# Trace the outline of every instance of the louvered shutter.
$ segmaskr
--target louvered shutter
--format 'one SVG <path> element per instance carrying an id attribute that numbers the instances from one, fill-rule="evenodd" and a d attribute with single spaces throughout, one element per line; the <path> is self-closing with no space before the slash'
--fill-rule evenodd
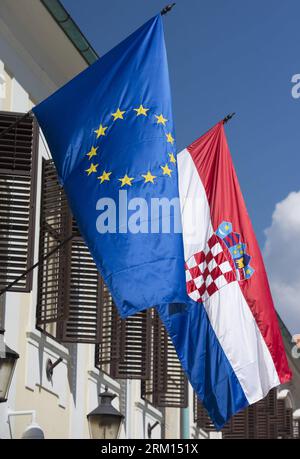
<path id="1" fill-rule="evenodd" d="M 194 412 L 194 422 L 196 423 L 197 427 L 202 429 L 206 431 L 206 432 L 215 431 L 215 428 L 206 410 L 201 402 L 198 398 L 195 392 L 194 393 L 194 406 L 193 404 Z"/>
<path id="2" fill-rule="evenodd" d="M 290 408 L 286 408 L 285 417 L 285 430 L 286 434 L 285 438 L 290 439 L 294 438 L 293 437 L 293 410 Z"/>
<path id="3" fill-rule="evenodd" d="M 286 426 L 285 407 L 285 400 L 280 399 L 278 400 L 277 401 L 277 421 L 278 437 L 281 438 L 285 438 L 286 434 Z"/>
<path id="4" fill-rule="evenodd" d="M 115 362 L 113 376 L 118 379 L 138 379 L 142 380 L 150 377 L 150 350 L 147 344 L 150 335 L 151 327 L 151 312 L 148 310 L 136 314 L 133 316 L 123 320 L 119 318 L 120 324 L 120 338 L 119 343 L 121 346 L 119 354 L 120 358 Z"/>
<path id="5" fill-rule="evenodd" d="M 63 342 L 88 343 L 98 343 L 100 340 L 100 328 L 99 324 L 101 305 L 101 281 L 95 264 L 85 243 L 79 233 L 77 227 L 73 220 L 73 232 L 76 236 L 71 240 L 70 259 L 68 265 L 69 270 L 68 281 L 68 315 L 62 323 L 60 329 L 59 340 Z"/>
<path id="6" fill-rule="evenodd" d="M 118 316 L 116 307 L 113 302 L 112 298 L 108 289 L 102 280 L 101 287 L 101 303 L 100 326 L 100 341 L 95 347 L 95 366 L 101 370 L 101 371 L 111 375 L 120 357 L 118 353 L 121 347 L 120 344 L 121 335 L 120 322 Z"/>
<path id="7" fill-rule="evenodd" d="M 249 439 L 248 410 L 246 409 L 233 416 L 223 429 L 222 434 L 223 438 L 228 439 Z"/>
<path id="8" fill-rule="evenodd" d="M 37 124 L 33 116 L 29 116 L 0 138 L 0 256 L 1 260 L 0 267 L 0 288 L 4 288 L 30 267 L 33 263 L 35 216 L 36 179 L 37 167 L 38 135 Z M 0 133 L 24 115 L 5 112 L 0 112 Z M 25 277 L 9 290 L 11 291 L 30 292 L 32 287 L 32 272 Z"/>
<path id="9" fill-rule="evenodd" d="M 286 404 L 285 400 L 277 400 L 277 390 L 273 389 L 269 392 L 268 396 L 232 417 L 222 430 L 223 439 L 240 439 L 244 438 L 255 439 L 297 438 L 299 426 L 299 423 L 293 423 L 293 412 L 291 408 L 286 408 Z M 214 429 L 205 410 L 195 395 L 194 404 L 194 420 L 198 426 L 208 431 Z"/>
<path id="10" fill-rule="evenodd" d="M 183 371 L 174 347 L 156 311 L 152 310 L 152 338 L 151 353 L 152 357 L 151 368 L 151 378 L 147 381 L 142 382 L 141 389 L 141 397 L 158 407 L 174 407 L 183 408 L 188 405 L 188 381 Z"/>
<path id="11" fill-rule="evenodd" d="M 70 272 L 69 268 L 71 256 L 71 243 L 69 242 L 57 251 L 47 260 L 39 266 L 38 283 L 38 294 L 36 314 L 37 326 L 38 329 L 56 339 L 61 333 L 62 321 L 68 317 L 68 296 L 70 279 L 69 276 Z M 59 186 L 55 169 L 53 165 L 52 161 L 43 159 L 42 168 L 41 218 L 40 223 L 40 243 L 39 251 L 40 257 L 45 256 L 67 238 L 70 236 L 72 229 L 72 219 L 63 189 Z"/>
<path id="12" fill-rule="evenodd" d="M 273 416 L 276 416 L 277 410 L 277 389 L 272 389 L 269 393 L 266 400 L 267 402 L 267 409 L 269 414 Z"/>
<path id="13" fill-rule="evenodd" d="M 259 439 L 266 439 L 270 438 L 270 418 L 268 410 L 268 401 L 269 403 L 268 397 L 267 397 L 260 401 L 255 404 L 257 412 L 256 421 L 257 430 L 256 434 L 256 438 Z"/>
<path id="14" fill-rule="evenodd" d="M 254 405 L 250 405 L 247 409 L 248 425 L 248 438 L 251 439 L 256 439 L 257 437 L 257 407 L 255 403 Z"/>
<path id="15" fill-rule="evenodd" d="M 96 345 L 95 356 L 95 366 L 117 379 L 138 379 L 142 380 L 150 377 L 150 350 L 148 344 L 151 331 L 151 314 L 150 310 L 144 311 L 126 319 L 121 319 L 113 302 L 110 294 L 105 284 L 103 288 L 105 299 L 101 313 L 101 336 L 100 343 Z"/>
<path id="16" fill-rule="evenodd" d="M 63 189 L 59 186 L 55 169 L 52 161 L 43 159 L 42 193 L 41 202 L 40 256 L 45 255 L 74 233 L 74 238 L 58 250 L 40 266 L 39 271 L 37 311 L 37 328 L 60 342 L 71 342 L 96 343 L 100 341 L 100 325 L 99 320 L 101 305 L 101 282 L 96 267 L 72 217 Z"/>
<path id="17" fill-rule="evenodd" d="M 291 408 L 287 408 L 286 405 L 286 401 L 283 399 L 278 399 L 277 402 L 277 417 L 276 421 L 277 425 L 277 438 L 291 439 L 294 435 L 293 430 L 293 411 Z"/>
<path id="18" fill-rule="evenodd" d="M 151 355 L 150 366 L 150 376 L 146 381 L 142 381 L 141 386 L 141 397 L 152 405 L 158 408 L 161 395 L 166 392 L 167 386 L 166 370 L 167 362 L 167 352 L 164 328 L 162 323 L 156 310 L 151 309 L 151 334 L 148 343 Z"/>
<path id="19" fill-rule="evenodd" d="M 269 423 L 269 438 L 271 439 L 275 439 L 278 437 L 277 424 L 277 389 L 272 389 L 269 393 L 267 397 L 267 408 Z"/>

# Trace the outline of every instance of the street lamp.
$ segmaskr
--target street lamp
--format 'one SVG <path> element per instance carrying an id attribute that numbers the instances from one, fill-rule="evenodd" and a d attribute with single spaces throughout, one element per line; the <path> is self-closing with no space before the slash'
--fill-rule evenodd
<path id="1" fill-rule="evenodd" d="M 7 346 L 4 342 L 4 330 L 0 328 L 0 403 L 6 402 L 7 400 L 9 390 L 17 360 L 19 358 L 19 354 L 18 354 Z"/>
<path id="2" fill-rule="evenodd" d="M 98 407 L 93 411 L 87 415 L 88 422 L 89 426 L 90 435 L 92 439 L 117 439 L 119 434 L 122 421 L 124 417 L 121 413 L 112 406 L 111 401 L 118 395 L 109 392 L 107 387 L 105 387 L 105 391 L 99 395 L 100 399 L 100 403 Z"/>

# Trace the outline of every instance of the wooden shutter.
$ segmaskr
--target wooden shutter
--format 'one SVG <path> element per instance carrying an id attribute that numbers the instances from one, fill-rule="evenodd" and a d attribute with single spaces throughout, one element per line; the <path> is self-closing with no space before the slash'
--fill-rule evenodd
<path id="1" fill-rule="evenodd" d="M 38 283 L 38 295 L 36 315 L 37 315 L 37 328 L 41 331 L 55 338 L 58 338 L 62 322 L 68 315 L 69 267 L 71 252 L 71 245 L 68 243 L 60 249 L 55 252 L 52 257 L 39 266 Z M 58 184 L 56 172 L 52 162 L 43 158 L 42 177 L 41 210 L 40 233 L 40 244 L 39 251 L 40 257 L 47 255 L 50 251 L 56 247 L 71 234 L 72 224 L 72 220 L 65 195 L 62 188 Z"/>
<path id="2" fill-rule="evenodd" d="M 61 326 L 61 330 L 59 338 L 62 342 L 91 343 L 98 343 L 100 340 L 100 329 L 99 325 L 101 304 L 101 281 L 95 264 L 85 243 L 80 235 L 77 227 L 73 220 L 73 232 L 76 236 L 71 240 L 70 259 L 68 265 L 69 272 L 68 273 L 68 313 Z"/>
<path id="3" fill-rule="evenodd" d="M 100 277 L 88 249 L 79 233 L 70 211 L 63 189 L 59 186 L 55 169 L 52 161 L 48 160 L 43 160 L 40 234 L 40 256 L 45 255 L 74 233 L 74 238 L 58 250 L 49 259 L 45 261 L 39 269 L 37 312 L 37 328 L 60 342 L 98 343 L 100 339 L 99 318 L 101 306 L 101 284 Z"/>
<path id="4" fill-rule="evenodd" d="M 151 331 L 151 312 L 148 310 L 122 320 L 119 315 L 107 287 L 103 284 L 103 291 L 104 299 L 100 322 L 101 322 L 101 336 L 100 343 L 96 345 L 95 356 L 95 366 L 117 379 L 138 379 L 142 380 L 150 377 L 150 350 L 148 344 Z"/>
<path id="5" fill-rule="evenodd" d="M 206 410 L 201 402 L 198 398 L 195 392 L 194 393 L 194 399 L 193 403 L 194 415 L 194 422 L 196 423 L 197 427 L 202 429 L 208 432 L 213 431 L 215 431 L 215 427 L 210 418 L 207 411 Z"/>
<path id="6" fill-rule="evenodd" d="M 37 167 L 38 135 L 37 124 L 33 116 L 29 116 L 0 138 L 0 260 L 0 288 L 4 288 L 30 267 L 33 263 L 35 216 L 36 179 Z M 0 133 L 23 116 L 22 114 L 0 112 Z M 29 273 L 26 277 L 20 280 L 10 291 L 30 292 L 32 287 L 32 273 Z"/>
<path id="7" fill-rule="evenodd" d="M 248 438 L 251 439 L 256 439 L 257 437 L 257 407 L 255 403 L 254 405 L 250 405 L 246 410 L 247 410 L 248 424 Z"/>
<path id="8" fill-rule="evenodd" d="M 248 439 L 249 437 L 248 411 L 249 410 L 245 409 L 237 414 L 231 418 L 222 431 L 222 435 L 224 439 Z"/>
<path id="9" fill-rule="evenodd" d="M 151 367 L 151 376 L 149 380 L 142 382 L 141 389 L 141 397 L 158 407 L 174 407 L 183 408 L 188 405 L 188 384 L 187 379 L 183 371 L 172 342 L 167 333 L 156 311 L 152 309 L 152 337 L 150 346 L 152 358 Z"/>
<path id="10" fill-rule="evenodd" d="M 165 393 L 167 388 L 166 379 L 167 354 L 166 349 L 164 328 L 158 314 L 155 309 L 151 309 L 151 333 L 148 345 L 151 353 L 150 370 L 150 376 L 146 381 L 142 381 L 141 386 L 141 397 L 157 408 L 159 405 L 161 394 Z"/>
<path id="11" fill-rule="evenodd" d="M 286 407 L 286 400 L 277 400 L 277 389 L 272 389 L 264 399 L 250 406 L 246 409 L 235 415 L 231 419 L 222 430 L 223 439 L 257 439 L 298 438 L 297 435 L 300 437 L 299 424 L 293 423 L 293 410 Z M 197 426 L 202 428 L 207 431 L 215 430 L 206 412 L 195 395 L 194 404 L 194 420 L 197 424 Z"/>
<path id="12" fill-rule="evenodd" d="M 278 435 L 277 422 L 277 389 L 275 388 L 270 391 L 267 397 L 267 408 L 269 424 L 269 437 L 267 438 L 273 439 L 277 439 Z"/>
<path id="13" fill-rule="evenodd" d="M 135 314 L 135 315 L 124 320 L 119 318 L 120 341 L 118 341 L 120 346 L 119 353 L 120 358 L 115 362 L 114 369 L 112 376 L 118 379 L 138 379 L 143 380 L 150 377 L 150 350 L 147 343 L 149 339 L 151 327 L 151 318 L 150 311 L 148 310 Z"/>
<path id="14" fill-rule="evenodd" d="M 285 433 L 285 438 L 290 439 L 292 439 L 294 434 L 293 433 L 293 412 L 292 408 L 286 408 L 285 415 L 285 429 L 286 435 Z"/>
<path id="15" fill-rule="evenodd" d="M 120 359 L 118 354 L 120 347 L 120 342 L 121 337 L 120 322 L 118 316 L 116 307 L 113 302 L 112 298 L 108 289 L 102 280 L 101 287 L 101 303 L 100 326 L 100 330 L 101 334 L 99 343 L 95 347 L 95 366 L 104 372 L 110 375 L 114 372 L 115 363 Z"/>
<path id="16" fill-rule="evenodd" d="M 270 438 L 270 419 L 268 409 L 268 397 L 266 397 L 266 398 L 260 401 L 255 404 L 257 414 L 256 415 L 256 437 L 254 438 L 261 439 L 266 439 Z"/>
<path id="17" fill-rule="evenodd" d="M 277 419 L 278 433 L 278 437 L 281 438 L 286 438 L 286 422 L 285 409 L 286 411 L 285 404 L 285 400 L 283 399 L 279 399 L 277 402 Z"/>
<path id="18" fill-rule="evenodd" d="M 232 417 L 222 430 L 223 438 L 232 439 L 262 439 L 277 438 L 277 393 L 276 389 L 271 390 L 266 398 L 250 406 Z M 198 426 L 208 431 L 214 429 L 213 425 L 205 411 L 195 395 L 194 414 L 195 420 Z"/>

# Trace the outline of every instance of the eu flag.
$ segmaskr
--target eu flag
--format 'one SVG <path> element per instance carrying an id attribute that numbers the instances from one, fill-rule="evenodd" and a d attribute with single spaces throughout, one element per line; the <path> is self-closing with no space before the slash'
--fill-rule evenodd
<path id="1" fill-rule="evenodd" d="M 186 300 L 182 238 L 176 219 L 179 208 L 177 204 L 178 193 L 176 151 L 168 69 L 161 16 L 157 15 L 99 60 L 39 105 L 33 110 L 45 135 L 55 163 L 60 181 L 64 187 L 74 216 L 98 268 L 109 288 L 122 318 L 156 304 L 181 302 Z"/>

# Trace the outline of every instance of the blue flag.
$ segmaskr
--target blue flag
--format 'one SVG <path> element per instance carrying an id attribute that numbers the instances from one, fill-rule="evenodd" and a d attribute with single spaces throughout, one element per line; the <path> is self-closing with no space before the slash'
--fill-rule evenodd
<path id="1" fill-rule="evenodd" d="M 64 188 L 74 216 L 97 266 L 110 290 L 122 318 L 154 305 L 186 301 L 183 249 L 179 210 L 175 138 L 171 104 L 169 79 L 162 20 L 159 14 L 152 19 L 103 57 L 39 105 L 33 110 L 48 142 L 57 170 L 60 181 Z"/>

